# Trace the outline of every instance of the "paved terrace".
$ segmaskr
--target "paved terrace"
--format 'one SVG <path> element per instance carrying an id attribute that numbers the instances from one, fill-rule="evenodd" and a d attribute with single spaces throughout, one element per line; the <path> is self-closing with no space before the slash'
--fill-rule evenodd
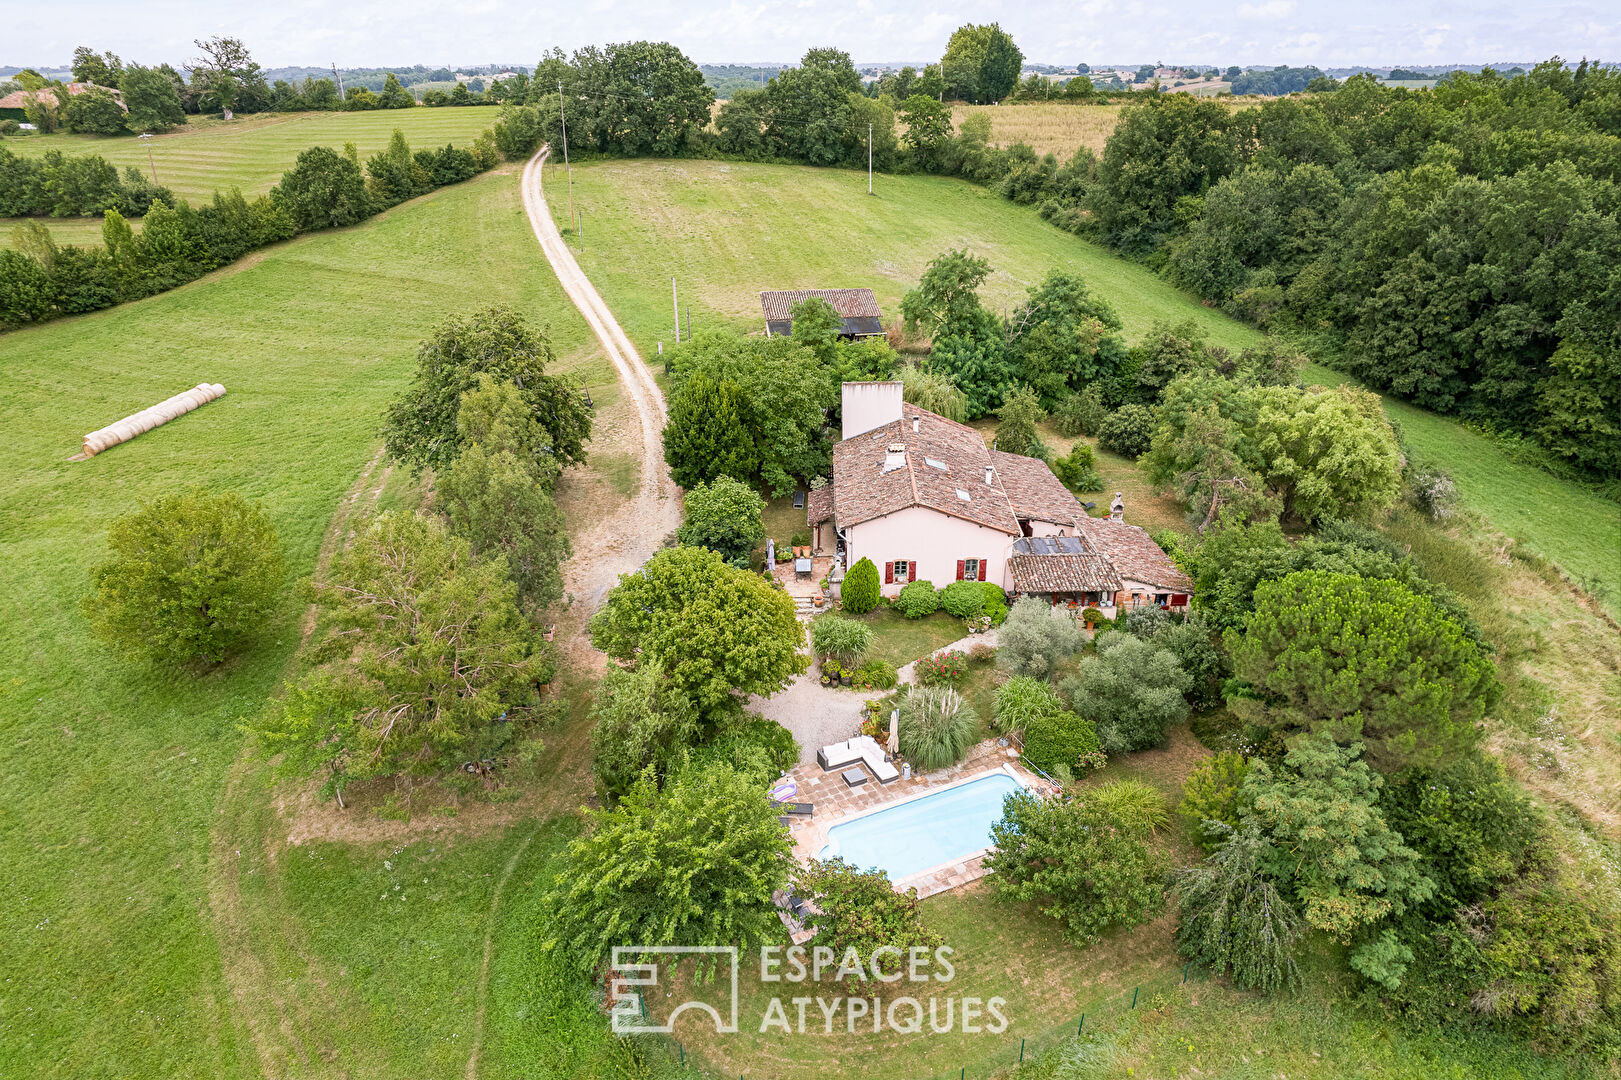
<path id="1" fill-rule="evenodd" d="M 790 827 L 796 859 L 807 862 L 824 845 L 829 827 L 858 815 L 954 785 L 1009 766 L 1025 786 L 1044 791 L 1047 783 L 1018 764 L 1017 752 L 999 746 L 995 740 L 986 740 L 972 747 L 963 762 L 948 768 L 883 785 L 871 778 L 860 787 L 850 788 L 843 781 L 840 770 L 825 772 L 813 762 L 796 766 L 787 776 L 799 785 L 796 800 L 814 803 L 814 812 L 809 818 L 792 818 Z M 984 874 L 982 853 L 895 882 L 898 888 L 916 888 L 919 898 L 935 895 L 981 878 Z"/>

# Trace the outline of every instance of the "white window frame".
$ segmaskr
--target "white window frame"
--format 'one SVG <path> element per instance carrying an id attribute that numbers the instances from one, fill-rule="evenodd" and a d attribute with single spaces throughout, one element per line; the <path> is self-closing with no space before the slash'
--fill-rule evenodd
<path id="1" fill-rule="evenodd" d="M 891 560 L 893 583 L 899 585 L 904 585 L 910 583 L 909 568 L 910 560 L 906 559 Z"/>
<path id="2" fill-rule="evenodd" d="M 969 581 L 978 581 L 979 568 L 981 560 L 977 558 L 965 558 L 963 561 L 964 567 L 962 580 Z"/>

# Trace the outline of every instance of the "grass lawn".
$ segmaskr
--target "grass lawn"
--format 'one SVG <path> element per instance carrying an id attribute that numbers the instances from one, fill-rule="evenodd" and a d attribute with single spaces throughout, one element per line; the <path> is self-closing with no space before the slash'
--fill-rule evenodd
<path id="1" fill-rule="evenodd" d="M 229 122 L 212 117 L 190 117 L 187 125 L 149 140 L 151 161 L 146 143 L 133 137 L 60 134 L 7 139 L 4 147 L 20 156 L 38 156 L 53 148 L 69 155 L 99 154 L 117 167 L 135 166 L 150 177 L 154 165 L 158 182 L 195 204 L 212 198 L 214 190 L 235 186 L 250 198 L 269 190 L 292 165 L 300 151 L 320 144 L 341 150 L 345 142 L 354 142 L 362 160 L 384 148 L 396 128 L 402 130 L 414 149 L 440 147 L 448 143 L 466 147 L 499 117 L 495 108 L 467 107 L 351 112 L 320 112 L 248 115 Z"/>
<path id="2" fill-rule="evenodd" d="M 941 612 L 918 619 L 907 619 L 892 608 L 881 606 L 864 615 L 857 616 L 842 612 L 840 614 L 866 624 L 875 632 L 873 642 L 863 660 L 881 659 L 899 668 L 968 635 L 963 621 Z"/>
<path id="3" fill-rule="evenodd" d="M 239 1076 L 260 1072 L 243 1016 L 275 1015 L 276 1001 L 234 998 L 224 967 L 278 942 L 221 942 L 211 900 L 221 867 L 209 854 L 223 792 L 244 741 L 237 726 L 264 707 L 298 642 L 296 589 L 250 654 L 214 672 L 173 678 L 116 660 L 91 640 L 77 606 L 110 520 L 157 494 L 195 483 L 236 489 L 263 502 L 286 546 L 294 580 L 309 574 L 328 518 L 377 447 L 376 418 L 407 377 L 416 343 L 441 318 L 494 302 L 510 303 L 551 328 L 565 364 L 597 388 L 613 379 L 534 244 L 510 171 L 434 193 L 352 229 L 303 237 L 161 296 L 5 335 L 0 395 L 7 401 L 8 452 L 0 466 L 0 541 L 8 573 L 0 577 L 0 722 L 8 749 L 0 766 L 0 874 L 10 899 L 0 912 L 8 980 L 0 1010 L 0 1072 L 39 1076 Z M 205 379 L 226 384 L 226 398 L 86 462 L 69 463 L 82 434 Z M 344 1004 L 351 1021 L 372 1009 L 363 997 Z"/>
<path id="4" fill-rule="evenodd" d="M 1056 268 L 1080 274 L 1122 317 L 1127 338 L 1135 341 L 1158 320 L 1196 320 L 1215 344 L 1238 350 L 1262 340 L 1257 330 L 1203 306 L 1150 271 L 1048 224 L 1035 213 L 978 186 L 934 176 L 878 177 L 876 198 L 866 197 L 866 176 L 845 170 L 703 161 L 613 161 L 588 163 L 573 171 L 573 204 L 585 214 L 583 267 L 645 356 L 673 338 L 670 278 L 675 275 L 693 326 L 723 324 L 752 332 L 762 329 L 758 292 L 769 289 L 868 286 L 891 317 L 930 259 L 948 248 L 968 248 L 988 259 L 995 270 L 981 292 L 988 307 L 999 312 L 1021 301 L 1027 288 Z M 1612 614 L 1621 614 L 1621 507 L 1510 458 L 1494 444 L 1437 415 L 1388 399 L 1385 406 L 1417 454 L 1454 474 L 1465 506 L 1579 579 L 1595 582 Z M 569 219 L 567 185 L 548 182 L 547 194 L 559 223 Z M 1130 510 L 1145 500 L 1128 492 L 1128 520 L 1185 527 L 1179 514 L 1143 518 Z M 1123 470 L 1100 454 L 1108 493 L 1125 489 Z M 1092 107 L 1018 106 L 991 110 L 1015 117 L 1030 108 L 1093 113 Z M 1314 364 L 1306 378 L 1325 384 L 1345 378 Z"/>

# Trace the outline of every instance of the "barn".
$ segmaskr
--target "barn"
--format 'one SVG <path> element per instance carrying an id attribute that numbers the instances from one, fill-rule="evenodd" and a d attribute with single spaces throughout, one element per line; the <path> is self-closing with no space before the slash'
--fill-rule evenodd
<path id="1" fill-rule="evenodd" d="M 794 305 L 808 299 L 818 298 L 827 301 L 843 321 L 840 337 L 851 339 L 883 335 L 882 314 L 872 290 L 867 288 L 821 289 L 766 291 L 760 293 L 768 336 L 791 336 L 792 328 L 791 312 Z"/>

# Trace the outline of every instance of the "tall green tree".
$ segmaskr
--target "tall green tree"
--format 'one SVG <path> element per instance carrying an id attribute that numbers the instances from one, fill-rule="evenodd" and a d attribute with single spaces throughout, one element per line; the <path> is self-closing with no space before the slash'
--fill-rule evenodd
<path id="1" fill-rule="evenodd" d="M 781 933 L 772 894 L 787 884 L 793 864 L 789 836 L 777 821 L 778 809 L 755 778 L 718 763 L 700 772 L 682 773 L 661 792 L 649 776 L 638 782 L 613 809 L 588 811 L 587 834 L 572 842 L 544 899 L 542 948 L 584 975 L 606 962 L 614 945 L 720 945 L 750 948 Z"/>
<path id="2" fill-rule="evenodd" d="M 374 211 L 358 161 L 327 147 L 312 147 L 300 153 L 293 166 L 272 191 L 272 196 L 285 206 L 302 232 L 351 225 L 369 216 Z"/>
<path id="3" fill-rule="evenodd" d="M 110 88 L 119 86 L 124 69 L 122 62 L 118 56 L 109 51 L 99 54 L 87 46 L 79 46 L 74 49 L 71 66 L 72 76 L 75 82 L 87 82 Z"/>
<path id="4" fill-rule="evenodd" d="M 416 371 L 410 387 L 386 408 L 382 431 L 389 453 L 418 472 L 447 465 L 463 448 L 456 424 L 464 393 L 478 388 L 482 375 L 515 385 L 545 435 L 549 454 L 560 468 L 584 461 L 593 416 L 581 393 L 562 378 L 546 373 L 556 360 L 547 332 L 530 326 L 522 316 L 509 308 L 493 307 L 469 316 L 448 318 L 419 346 Z"/>
<path id="5" fill-rule="evenodd" d="M 755 574 L 728 565 L 719 554 L 702 548 L 679 547 L 657 552 L 637 573 L 623 575 L 604 606 L 588 623 L 593 643 L 609 655 L 628 662 L 642 656 L 662 663 L 673 685 L 690 697 L 710 721 L 737 703 L 736 694 L 773 694 L 808 667 L 809 658 L 796 652 L 805 639 L 790 598 Z"/>
<path id="6" fill-rule="evenodd" d="M 995 435 L 996 449 L 1009 453 L 1047 460 L 1051 453 L 1040 438 L 1037 426 L 1047 416 L 1035 392 L 1026 386 L 1006 396 L 998 413 L 999 421 Z"/>
<path id="7" fill-rule="evenodd" d="M 340 792 L 346 784 L 384 775 L 432 775 L 466 761 L 500 757 L 542 714 L 538 687 L 551 680 L 555 667 L 551 655 L 519 613 L 504 558 L 474 559 L 469 543 L 451 535 L 439 518 L 393 511 L 376 517 L 334 561 L 327 579 L 313 584 L 316 601 L 325 609 L 332 631 L 313 654 L 317 665 L 292 685 L 282 706 L 256 731 L 267 752 L 284 754 L 287 769 L 305 772 L 320 765 L 329 771 L 328 788 Z"/>
<path id="8" fill-rule="evenodd" d="M 130 131 L 160 133 L 185 123 L 185 114 L 173 82 L 161 70 L 134 65 L 124 69 L 118 84 L 127 112 L 126 123 Z"/>
<path id="9" fill-rule="evenodd" d="M 1299 984 L 1300 976 L 1296 956 L 1307 927 L 1298 913 L 1267 876 L 1265 868 L 1269 860 L 1268 841 L 1254 824 L 1237 831 L 1228 828 L 1226 841 L 1203 862 L 1181 872 L 1176 885 L 1179 922 L 1175 935 L 1180 956 L 1207 966 L 1215 973 L 1228 975 L 1238 987 L 1271 993 Z"/>
<path id="10" fill-rule="evenodd" d="M 697 741 L 700 732 L 698 712 L 689 699 L 670 684 L 661 665 L 654 659 L 630 668 L 610 666 L 597 691 L 592 711 L 593 727 L 591 732 L 592 768 L 600 793 L 609 798 L 625 797 L 645 775 L 661 786 L 686 762 L 686 750 Z"/>
<path id="11" fill-rule="evenodd" d="M 676 484 L 691 489 L 723 477 L 747 481 L 760 473 L 757 453 L 747 427 L 748 403 L 742 389 L 733 380 L 717 380 L 702 370 L 687 378 L 671 397 L 669 419 L 663 432 L 664 456 Z"/>
<path id="12" fill-rule="evenodd" d="M 94 633 L 109 646 L 128 655 L 164 663 L 219 662 L 238 650 L 258 632 L 273 612 L 285 578 L 285 562 L 276 531 L 264 511 L 234 492 L 212 493 L 196 488 L 159 498 L 114 521 L 107 532 L 110 557 L 91 572 L 92 589 L 81 605 Z"/>
<path id="13" fill-rule="evenodd" d="M 1441 761 L 1475 745 L 1480 721 L 1501 692 L 1492 663 L 1457 624 L 1431 602 L 1397 581 L 1321 571 L 1301 571 L 1255 587 L 1255 610 L 1243 632 L 1228 630 L 1227 643 L 1236 677 L 1249 683 L 1266 700 L 1268 722 L 1285 732 L 1306 729 L 1323 732 L 1343 743 L 1366 743 L 1370 759 L 1384 770 Z"/>
<path id="14" fill-rule="evenodd" d="M 111 135 L 124 134 L 126 130 L 124 113 L 117 101 L 110 92 L 98 86 L 71 97 L 62 112 L 64 124 L 69 131 L 85 134 Z"/>
<path id="15" fill-rule="evenodd" d="M 1243 819 L 1259 828 L 1269 843 L 1263 855 L 1266 872 L 1300 903 L 1306 922 L 1348 943 L 1355 938 L 1362 941 L 1352 958 L 1353 966 L 1382 981 L 1401 978 L 1402 961 L 1383 953 L 1377 925 L 1430 898 L 1436 886 L 1425 873 L 1418 855 L 1387 822 L 1377 805 L 1382 778 L 1361 759 L 1361 744 L 1341 747 L 1325 734 L 1301 734 L 1291 739 L 1282 765 L 1275 769 L 1262 759 L 1253 759 L 1242 786 Z"/>
<path id="16" fill-rule="evenodd" d="M 945 81 L 945 92 L 950 96 L 975 103 L 996 103 L 1009 96 L 1016 86 L 1024 57 L 1009 35 L 995 23 L 983 25 L 968 24 L 958 28 L 949 41 L 940 65 Z"/>
<path id="17" fill-rule="evenodd" d="M 1068 939 L 1081 944 L 1095 942 L 1106 929 L 1135 926 L 1152 919 L 1163 904 L 1166 857 L 1149 840 L 1149 829 L 1122 820 L 1102 801 L 1082 797 L 1051 799 L 1020 791 L 1006 798 L 1001 820 L 991 827 L 994 849 L 984 860 L 996 898 L 1010 902 L 1034 902 L 1041 913 L 1058 921 Z"/>

